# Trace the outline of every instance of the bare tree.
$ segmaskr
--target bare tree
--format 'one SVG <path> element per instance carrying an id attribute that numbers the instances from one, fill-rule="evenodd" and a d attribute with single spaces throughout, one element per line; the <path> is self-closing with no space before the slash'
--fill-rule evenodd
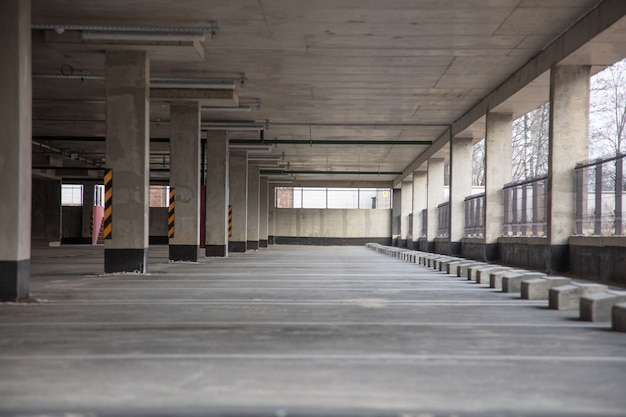
<path id="1" fill-rule="evenodd" d="M 472 150 L 472 186 L 485 186 L 485 140 L 484 138 L 473 145 Z"/>
<path id="2" fill-rule="evenodd" d="M 591 79 L 590 112 L 590 158 L 613 155 L 625 151 L 626 117 L 626 60 L 622 60 L 597 74 Z"/>
<path id="3" fill-rule="evenodd" d="M 548 163 L 549 117 L 549 103 L 547 103 L 517 119 L 513 123 L 512 152 L 512 160 L 513 170 L 512 175 L 514 181 L 537 177 L 547 173 Z"/>

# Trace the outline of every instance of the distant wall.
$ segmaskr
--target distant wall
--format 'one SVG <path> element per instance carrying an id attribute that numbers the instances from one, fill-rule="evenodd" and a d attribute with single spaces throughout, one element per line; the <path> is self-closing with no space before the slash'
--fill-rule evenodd
<path id="1" fill-rule="evenodd" d="M 339 245 L 361 245 L 371 241 L 389 245 L 391 241 L 391 210 L 382 209 L 282 209 L 276 208 L 275 213 L 275 243 L 282 244 Z"/>
<path id="2" fill-rule="evenodd" d="M 52 242 L 58 242 L 61 238 L 61 184 L 60 180 L 33 178 L 32 183 L 32 199 L 31 222 L 31 237 L 45 241 Z"/>

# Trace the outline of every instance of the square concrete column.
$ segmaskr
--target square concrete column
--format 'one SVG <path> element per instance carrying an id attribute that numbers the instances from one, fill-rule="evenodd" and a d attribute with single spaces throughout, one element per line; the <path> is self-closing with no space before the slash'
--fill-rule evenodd
<path id="1" fill-rule="evenodd" d="M 229 192 L 230 204 L 232 207 L 232 235 L 229 241 L 229 251 L 234 252 L 245 252 L 247 249 L 247 236 L 248 178 L 248 164 L 246 151 L 232 151 L 229 155 Z"/>
<path id="2" fill-rule="evenodd" d="M 227 257 L 229 248 L 228 235 L 229 178 L 229 161 L 228 136 L 226 131 L 215 131 L 209 130 L 206 149 L 206 194 L 205 246 L 205 256 Z"/>
<path id="3" fill-rule="evenodd" d="M 565 271 L 569 266 L 568 245 L 569 237 L 574 234 L 576 222 L 576 183 L 575 164 L 588 159 L 589 135 L 590 66 L 565 66 L 557 65 L 551 69 L 550 100 L 550 118 L 548 185 L 548 239 L 550 247 L 550 255 L 546 265 L 548 272 Z"/>
<path id="4" fill-rule="evenodd" d="M 92 244 L 92 234 L 100 232 L 98 231 L 92 231 L 95 199 L 95 182 L 83 182 L 83 197 L 82 216 L 81 239 L 81 244 Z"/>
<path id="5" fill-rule="evenodd" d="M 445 201 L 444 194 L 444 158 L 431 158 L 428 160 L 427 183 L 427 190 L 428 194 L 427 199 L 427 239 L 429 252 L 434 252 L 435 248 L 435 239 L 437 236 L 438 220 L 438 205 Z"/>
<path id="6" fill-rule="evenodd" d="M 149 204 L 149 58 L 145 51 L 107 51 L 105 61 L 106 115 L 106 167 L 112 170 L 112 232 L 111 239 L 106 239 L 104 269 L 106 273 L 127 272 L 145 273 L 147 269 Z"/>
<path id="7" fill-rule="evenodd" d="M 276 186 L 271 184 L 269 185 L 268 206 L 268 245 L 272 245 L 275 244 L 275 217 L 276 195 Z"/>
<path id="8" fill-rule="evenodd" d="M 32 117 L 31 104 L 32 97 L 31 84 L 31 13 L 29 0 L 2 0 L 0 4 L 0 55 L 4 61 L 0 68 L 0 109 L 0 122 L 0 190 L 2 190 L 2 201 L 0 205 L 0 268 L 0 301 L 18 301 L 28 299 L 29 293 L 31 243 L 31 170 L 32 146 L 31 121 Z"/>
<path id="9" fill-rule="evenodd" d="M 399 189 L 392 189 L 392 220 L 391 224 L 392 228 L 391 232 L 393 245 L 398 246 L 399 242 L 398 242 L 401 238 L 401 220 L 402 198 L 402 192 L 401 188 Z"/>
<path id="10" fill-rule="evenodd" d="M 413 201 L 412 205 L 413 209 L 413 224 L 412 228 L 413 244 L 413 249 L 419 250 L 419 240 L 422 236 L 423 221 L 422 220 L 422 210 L 427 208 L 428 191 L 427 172 L 425 171 L 414 171 L 413 176 L 412 193 Z"/>
<path id="11" fill-rule="evenodd" d="M 260 199 L 260 170 L 258 165 L 250 165 L 248 168 L 248 195 L 247 200 L 248 204 L 247 213 L 247 249 L 255 250 L 259 248 L 259 243 Z"/>
<path id="12" fill-rule="evenodd" d="M 401 247 L 408 247 L 408 238 L 412 239 L 410 229 L 413 224 L 409 224 L 410 214 L 412 214 L 413 209 L 412 204 L 413 200 L 412 193 L 412 181 L 403 181 L 401 185 L 401 195 L 400 228 L 400 240 L 398 246 Z"/>
<path id="13" fill-rule="evenodd" d="M 504 197 L 503 186 L 512 181 L 512 113 L 488 113 L 486 117 L 485 160 L 485 202 L 484 219 L 485 231 L 484 235 L 485 243 L 485 260 L 493 260 L 497 258 L 497 242 L 503 232 L 504 210 Z"/>
<path id="14" fill-rule="evenodd" d="M 177 261 L 198 262 L 199 238 L 200 172 L 200 107 L 198 102 L 173 102 L 170 106 L 170 185 L 174 190 L 174 235 L 169 240 L 169 261 Z"/>
<path id="15" fill-rule="evenodd" d="M 259 208 L 259 247 L 266 248 L 268 247 L 268 229 L 269 225 L 268 212 L 268 204 L 269 182 L 269 177 L 260 177 L 260 185 Z"/>
<path id="16" fill-rule="evenodd" d="M 472 138 L 466 138 L 454 137 L 450 149 L 450 255 L 461 255 L 461 241 L 464 236 L 465 220 L 465 198 L 471 194 L 472 190 Z"/>

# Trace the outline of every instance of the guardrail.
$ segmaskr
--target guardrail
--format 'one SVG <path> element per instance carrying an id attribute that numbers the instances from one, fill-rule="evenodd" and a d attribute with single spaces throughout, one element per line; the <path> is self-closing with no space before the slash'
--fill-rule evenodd
<path id="1" fill-rule="evenodd" d="M 547 232 L 547 204 L 548 200 L 547 191 L 547 176 L 538 177 L 506 184 L 503 188 L 504 196 L 504 209 L 503 236 L 546 236 Z"/>
<path id="2" fill-rule="evenodd" d="M 624 206 L 624 188 L 625 182 L 623 165 L 626 154 L 619 154 L 615 156 L 577 164 L 576 168 L 577 190 L 576 213 L 576 235 L 619 236 L 624 234 L 625 225 Z"/>
<path id="3" fill-rule="evenodd" d="M 484 236 L 485 228 L 484 221 L 485 199 L 485 193 L 480 193 L 469 196 L 465 198 L 465 219 L 464 236 L 467 237 L 479 238 Z"/>
<path id="4" fill-rule="evenodd" d="M 445 202 L 438 205 L 437 210 L 438 219 L 437 228 L 437 237 L 450 237 L 450 202 Z"/>

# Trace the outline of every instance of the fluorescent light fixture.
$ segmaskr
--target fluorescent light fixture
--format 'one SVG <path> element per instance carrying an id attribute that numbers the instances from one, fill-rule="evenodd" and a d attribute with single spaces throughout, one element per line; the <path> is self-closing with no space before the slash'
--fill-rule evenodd
<path id="1" fill-rule="evenodd" d="M 261 152 L 265 151 L 267 152 L 272 151 L 273 147 L 273 145 L 256 145 L 236 144 L 233 144 L 229 145 L 230 150 L 231 149 L 238 150 L 257 151 Z"/>
<path id="2" fill-rule="evenodd" d="M 207 130 L 218 130 L 241 131 L 260 131 L 266 128 L 266 124 L 252 123 L 237 123 L 202 123 L 200 128 Z"/>
<path id="3" fill-rule="evenodd" d="M 191 34 L 177 33 L 173 34 L 165 33 L 136 33 L 96 32 L 82 32 L 81 37 L 84 41 L 114 41 L 137 42 L 204 42 L 206 38 L 201 34 Z"/>
<path id="4" fill-rule="evenodd" d="M 202 111 L 207 112 L 250 112 L 251 108 L 247 106 L 240 106 L 238 107 L 202 107 Z"/>
<path id="5" fill-rule="evenodd" d="M 217 21 L 210 21 L 208 27 L 193 27 L 157 26 L 120 26 L 98 25 L 53 24 L 31 24 L 31 29 L 42 30 L 53 30 L 58 33 L 62 33 L 66 31 L 83 31 L 106 32 L 128 32 L 151 33 L 191 33 L 198 34 L 210 33 L 212 37 L 216 36 L 219 31 L 219 27 Z"/>
<path id="6" fill-rule="evenodd" d="M 235 89 L 235 85 L 231 83 L 232 84 L 220 83 L 179 83 L 157 82 L 151 82 L 150 88 L 161 89 L 228 89 L 232 90 Z"/>
<path id="7" fill-rule="evenodd" d="M 248 155 L 248 161 L 278 161 L 282 159 L 282 155 Z"/>

